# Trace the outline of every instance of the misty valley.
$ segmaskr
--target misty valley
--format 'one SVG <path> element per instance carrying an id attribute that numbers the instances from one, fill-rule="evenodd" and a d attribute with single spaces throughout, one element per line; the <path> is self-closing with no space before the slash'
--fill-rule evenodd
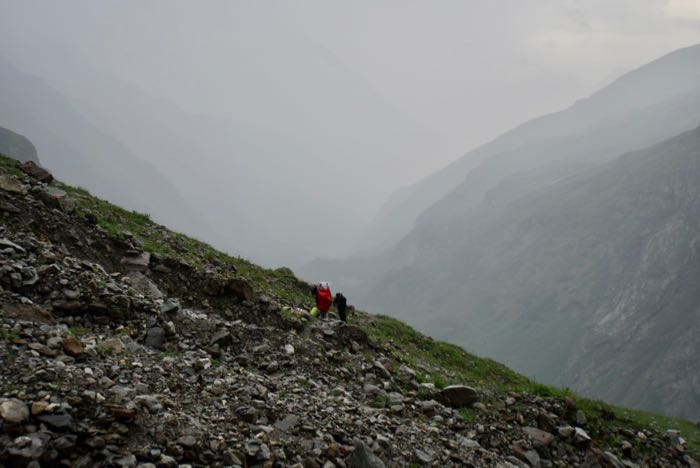
<path id="1" fill-rule="evenodd" d="M 71 4 L 5 2 L 0 8 L 0 318 L 0 466 L 143 467 L 544 467 L 699 467 L 700 446 L 700 43 L 700 13 L 692 2 L 616 2 L 575 6 L 509 2 L 332 4 L 310 0 L 289 4 L 230 2 L 89 2 Z"/>

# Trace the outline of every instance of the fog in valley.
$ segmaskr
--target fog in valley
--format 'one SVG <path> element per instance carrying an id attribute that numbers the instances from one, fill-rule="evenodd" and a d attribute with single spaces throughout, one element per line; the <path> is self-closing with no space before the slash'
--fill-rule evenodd
<path id="1" fill-rule="evenodd" d="M 362 247 L 361 236 L 390 193 L 423 177 L 527 118 L 564 108 L 624 72 L 668 51 L 698 41 L 698 11 L 693 2 L 556 2 L 254 2 L 118 1 L 22 2 L 2 1 L 0 54 L 7 63 L 59 92 L 74 111 L 112 142 L 153 168 L 184 200 L 189 208 L 180 212 L 158 204 L 147 207 L 152 216 L 228 250 L 270 265 L 301 265 L 318 257 L 341 257 Z M 106 197 L 119 192 L 91 182 L 88 171 L 67 173 L 57 164 L 57 173 Z M 125 187 L 135 169 L 126 160 L 112 162 L 123 166 L 124 179 L 115 181 Z M 62 119 L 59 110 L 44 110 L 43 120 Z M 51 148 L 37 144 L 40 153 L 51 167 Z M 138 197 L 150 198 L 149 184 L 138 188 Z M 18 128 L 31 139 L 32 128 Z"/>

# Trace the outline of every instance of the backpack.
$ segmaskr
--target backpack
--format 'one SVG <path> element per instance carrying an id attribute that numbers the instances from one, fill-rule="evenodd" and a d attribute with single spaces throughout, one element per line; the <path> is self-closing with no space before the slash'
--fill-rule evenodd
<path id="1" fill-rule="evenodd" d="M 320 284 L 317 291 L 316 300 L 316 304 L 319 310 L 324 313 L 328 312 L 332 304 L 333 300 L 332 294 L 330 288 L 327 284 Z"/>

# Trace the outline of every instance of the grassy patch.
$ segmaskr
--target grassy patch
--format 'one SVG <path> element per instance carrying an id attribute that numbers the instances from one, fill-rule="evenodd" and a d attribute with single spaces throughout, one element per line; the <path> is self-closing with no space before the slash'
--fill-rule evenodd
<path id="1" fill-rule="evenodd" d="M 3 329 L 5 328 L 0 328 L 0 340 L 10 341 L 11 342 L 18 339 L 19 335 L 13 330 Z"/>
<path id="2" fill-rule="evenodd" d="M 424 376 L 425 381 L 434 383 L 439 389 L 454 383 L 469 383 L 483 387 L 502 389 L 510 389 L 530 385 L 529 380 L 495 361 L 478 357 L 455 345 L 434 340 L 421 334 L 406 324 L 395 319 L 380 315 L 374 316 L 361 312 L 356 312 L 363 320 L 358 320 L 359 324 L 372 339 L 391 350 L 396 358 L 412 366 L 419 362 L 425 362 L 437 369 L 428 376 Z"/>
<path id="3" fill-rule="evenodd" d="M 389 399 L 387 396 L 383 395 L 377 395 L 372 401 L 370 404 L 371 407 L 376 408 L 385 408 L 389 401 Z"/>
<path id="4" fill-rule="evenodd" d="M 464 408 L 459 411 L 459 413 L 464 420 L 464 421 L 468 422 L 472 422 L 476 420 L 476 412 L 474 409 L 470 408 Z"/>
<path id="5" fill-rule="evenodd" d="M 91 330 L 88 329 L 83 327 L 77 326 L 73 326 L 68 329 L 68 333 L 73 336 L 79 339 L 91 333 Z"/>
<path id="6" fill-rule="evenodd" d="M 0 172 L 7 173 L 16 176 L 23 176 L 24 174 L 20 169 L 20 163 L 17 161 L 2 154 L 0 154 Z"/>
<path id="7" fill-rule="evenodd" d="M 416 372 L 417 381 L 433 383 L 438 389 L 450 384 L 467 384 L 491 390 L 503 395 L 509 392 L 527 393 L 550 399 L 573 398 L 588 419 L 588 427 L 594 430 L 601 430 L 611 427 L 625 427 L 635 430 L 651 429 L 663 433 L 669 429 L 679 430 L 694 454 L 700 453 L 700 427 L 691 422 L 680 419 L 661 416 L 656 414 L 613 406 L 599 401 L 579 397 L 569 389 L 562 389 L 537 383 L 521 375 L 494 361 L 476 356 L 455 345 L 434 340 L 421 334 L 403 322 L 381 315 L 376 316 L 357 311 L 357 324 L 376 342 L 391 352 L 394 358 L 411 366 L 421 363 L 426 363 L 434 369 L 424 373 Z M 638 450 L 642 453 L 647 449 L 641 444 Z"/>

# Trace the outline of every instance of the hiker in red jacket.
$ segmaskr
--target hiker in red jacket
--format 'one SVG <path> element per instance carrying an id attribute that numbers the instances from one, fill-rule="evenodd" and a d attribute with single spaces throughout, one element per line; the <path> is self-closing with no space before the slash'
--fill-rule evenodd
<path id="1" fill-rule="evenodd" d="M 331 306 L 333 302 L 333 297 L 331 292 L 329 282 L 320 282 L 312 288 L 311 292 L 315 297 L 316 305 L 316 309 L 321 312 L 323 319 L 326 319 Z M 314 315 L 312 312 L 312 316 Z"/>

